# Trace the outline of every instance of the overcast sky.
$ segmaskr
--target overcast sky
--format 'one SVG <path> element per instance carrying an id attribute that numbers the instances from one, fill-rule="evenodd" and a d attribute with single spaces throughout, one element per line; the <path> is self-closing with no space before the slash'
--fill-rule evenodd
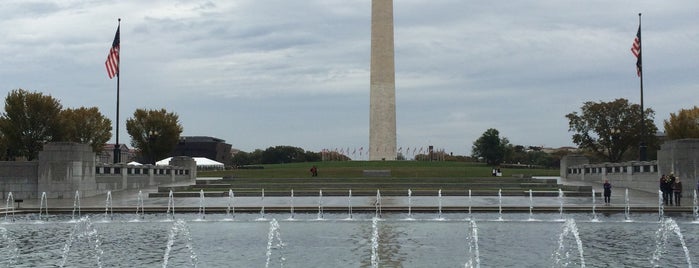
<path id="1" fill-rule="evenodd" d="M 117 27 L 117 18 L 121 18 L 121 73 L 120 142 L 130 144 L 124 121 L 138 108 L 167 110 L 178 114 L 186 136 L 215 136 L 246 152 L 278 145 L 290 145 L 314 151 L 339 148 L 369 148 L 369 72 L 371 0 L 347 0 L 93 1 L 75 0 L 53 1 L 9 0 L 0 9 L 0 92 L 3 99 L 10 90 L 21 88 L 54 96 L 67 108 L 96 107 L 114 122 L 116 113 L 116 79 L 108 79 L 104 63 Z M 434 146 L 459 155 L 470 154 L 472 143 L 489 128 L 497 129 L 514 144 L 552 147 L 573 146 L 565 114 L 578 110 L 585 101 L 611 101 L 619 97 L 640 103 L 639 81 L 630 49 L 638 27 L 638 13 L 643 12 L 644 104 L 656 112 L 655 122 L 659 129 L 670 114 L 699 103 L 699 0 L 660 1 L 552 0 L 484 1 L 448 0 L 394 0 L 397 126 L 398 147 L 407 148 Z"/>

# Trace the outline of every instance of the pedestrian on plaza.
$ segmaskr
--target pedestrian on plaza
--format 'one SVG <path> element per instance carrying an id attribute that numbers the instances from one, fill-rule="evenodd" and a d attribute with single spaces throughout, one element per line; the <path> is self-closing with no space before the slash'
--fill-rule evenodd
<path id="1" fill-rule="evenodd" d="M 680 179 L 679 175 L 678 177 L 675 177 L 675 181 L 672 185 L 673 195 L 674 193 L 675 204 L 676 206 L 680 206 L 680 202 L 682 194 L 682 184 L 680 180 Z"/>
<path id="2" fill-rule="evenodd" d="M 674 173 L 671 172 L 668 178 L 667 183 L 667 187 L 669 203 L 671 205 L 673 205 L 673 192 L 674 194 L 672 187 L 674 185 L 676 178 L 674 174 Z"/>
<path id="3" fill-rule="evenodd" d="M 611 184 L 608 179 L 605 179 L 603 186 L 604 191 L 603 192 L 604 199 L 605 203 L 605 205 L 610 205 L 611 189 L 612 188 Z"/>
<path id="4" fill-rule="evenodd" d="M 668 186 L 667 182 L 668 180 L 666 175 L 664 174 L 661 175 L 659 182 L 659 187 L 662 194 L 663 203 L 667 206 L 669 202 L 668 199 Z"/>
<path id="5" fill-rule="evenodd" d="M 310 170 L 312 178 L 313 177 L 317 177 L 318 173 L 317 168 L 314 164 Z"/>

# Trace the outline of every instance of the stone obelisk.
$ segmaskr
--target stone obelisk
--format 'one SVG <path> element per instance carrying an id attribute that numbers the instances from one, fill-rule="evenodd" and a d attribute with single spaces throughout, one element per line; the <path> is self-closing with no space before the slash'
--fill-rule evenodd
<path id="1" fill-rule="evenodd" d="M 396 160 L 396 123 L 395 88 L 394 43 L 393 14 L 393 0 L 372 0 L 371 39 L 370 91 L 370 129 L 369 160 Z"/>

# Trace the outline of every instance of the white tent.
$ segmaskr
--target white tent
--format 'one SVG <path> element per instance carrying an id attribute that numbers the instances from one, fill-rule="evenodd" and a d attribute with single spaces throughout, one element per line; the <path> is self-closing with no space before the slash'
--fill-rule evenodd
<path id="1" fill-rule="evenodd" d="M 135 161 L 133 161 L 126 164 L 129 165 L 142 166 L 142 164 Z"/>
<path id="2" fill-rule="evenodd" d="M 196 163 L 197 167 L 197 169 L 202 170 L 221 170 L 225 168 L 225 164 L 203 157 L 193 157 Z M 170 164 L 169 163 L 172 158 L 173 157 L 170 157 L 156 162 L 156 166 L 157 165 L 165 166 Z"/>

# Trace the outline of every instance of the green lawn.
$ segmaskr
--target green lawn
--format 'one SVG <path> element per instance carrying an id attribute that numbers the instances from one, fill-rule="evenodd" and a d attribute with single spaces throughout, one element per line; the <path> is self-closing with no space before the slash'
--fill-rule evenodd
<path id="1" fill-rule="evenodd" d="M 392 177 L 413 178 L 440 177 L 486 177 L 491 176 L 492 167 L 479 163 L 455 162 L 396 161 L 395 161 L 333 161 L 329 162 L 320 162 L 262 165 L 264 169 L 243 169 L 220 171 L 198 171 L 198 177 L 220 177 L 227 176 L 257 178 L 297 178 L 310 177 L 310 169 L 313 165 L 317 166 L 319 177 L 340 178 L 362 177 L 363 170 L 391 170 Z M 536 176 L 559 176 L 559 169 L 514 169 L 502 168 L 503 177 L 510 177 L 514 174 L 522 174 Z"/>

